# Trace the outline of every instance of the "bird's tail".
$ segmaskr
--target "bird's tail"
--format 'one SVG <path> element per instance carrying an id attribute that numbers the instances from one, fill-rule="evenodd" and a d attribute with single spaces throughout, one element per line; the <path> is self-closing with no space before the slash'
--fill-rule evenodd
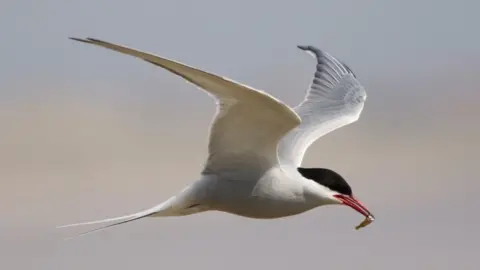
<path id="1" fill-rule="evenodd" d="M 107 228 L 123 224 L 134 221 L 140 219 L 155 215 L 156 216 L 168 216 L 171 208 L 172 202 L 176 197 L 173 197 L 163 203 L 148 209 L 129 215 L 122 216 L 100 220 L 79 223 L 57 226 L 57 228 L 63 228 L 80 226 L 98 224 L 110 222 L 116 222 L 111 224 L 95 229 L 88 231 L 72 237 L 64 238 L 67 240 L 77 237 L 82 236 L 103 230 Z"/>

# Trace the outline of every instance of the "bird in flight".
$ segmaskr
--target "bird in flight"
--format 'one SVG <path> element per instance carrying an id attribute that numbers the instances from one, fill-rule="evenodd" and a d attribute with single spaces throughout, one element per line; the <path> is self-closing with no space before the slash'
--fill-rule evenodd
<path id="1" fill-rule="evenodd" d="M 298 48 L 314 56 L 316 60 L 316 69 L 313 80 L 303 101 L 293 109 L 269 94 L 226 78 L 172 60 L 124 46 L 92 38 L 81 39 L 71 37 L 72 40 L 95 45 L 133 56 L 174 73 L 208 93 L 216 102 L 217 110 L 210 128 L 207 159 L 199 177 L 176 195 L 151 208 L 129 215 L 94 221 L 59 226 L 59 228 L 112 222 L 112 224 L 79 234 L 83 235 L 143 218 L 154 217 L 182 216 L 215 210 L 250 218 L 265 219 L 279 218 L 299 214 L 324 205 L 344 205 L 350 207 L 364 216 L 364 221 L 355 228 L 363 227 L 374 221 L 374 216 L 353 194 L 351 187 L 342 176 L 332 170 L 324 168 L 307 168 L 300 165 L 308 147 L 320 137 L 336 129 L 357 121 L 363 109 L 367 95 L 365 90 L 349 67 L 329 54 L 313 46 L 298 46 Z"/>

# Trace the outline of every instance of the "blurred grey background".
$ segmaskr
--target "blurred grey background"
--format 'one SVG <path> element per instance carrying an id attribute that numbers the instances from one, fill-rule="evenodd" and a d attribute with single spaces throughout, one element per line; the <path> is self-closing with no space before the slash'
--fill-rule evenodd
<path id="1" fill-rule="evenodd" d="M 479 1 L 436 0 L 375 1 L 337 0 L 307 1 L 159 1 L 94 0 L 74 1 L 46 0 L 2 0 L 0 4 L 0 219 L 0 269 L 11 269 L 312 269 L 478 269 L 480 234 L 476 230 L 480 224 L 478 196 L 479 136 L 478 106 L 480 77 Z M 295 47 L 298 43 L 316 45 L 347 63 L 367 89 L 369 97 L 359 122 L 328 134 L 308 150 L 305 166 L 328 167 L 339 171 L 351 184 L 355 192 L 376 214 L 377 221 L 359 232 L 353 229 L 363 218 L 346 207 L 325 207 L 298 216 L 270 221 L 247 219 L 216 212 L 187 217 L 143 220 L 67 242 L 61 240 L 91 227 L 55 230 L 56 225 L 126 214 L 155 205 L 196 179 L 206 153 L 207 130 L 215 110 L 214 103 L 208 96 L 174 75 L 139 60 L 100 48 L 73 42 L 68 36 L 94 37 L 157 53 L 265 90 L 293 106 L 301 100 L 314 72 L 315 60 Z"/>

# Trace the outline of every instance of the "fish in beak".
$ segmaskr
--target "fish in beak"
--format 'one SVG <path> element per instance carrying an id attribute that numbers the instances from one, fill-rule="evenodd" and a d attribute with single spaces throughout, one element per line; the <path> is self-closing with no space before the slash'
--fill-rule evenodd
<path id="1" fill-rule="evenodd" d="M 361 214 L 365 216 L 365 218 L 359 225 L 354 228 L 357 229 L 357 230 L 361 228 L 365 227 L 371 223 L 375 220 L 375 218 L 371 212 L 356 198 L 352 195 L 350 196 L 348 195 L 338 194 L 333 196 L 342 202 L 342 204 L 347 205 Z"/>

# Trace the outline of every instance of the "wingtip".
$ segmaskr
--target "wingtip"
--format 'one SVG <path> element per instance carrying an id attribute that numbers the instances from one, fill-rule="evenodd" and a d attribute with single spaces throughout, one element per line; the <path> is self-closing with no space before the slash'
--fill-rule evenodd
<path id="1" fill-rule="evenodd" d="M 313 53 L 319 56 L 323 54 L 323 51 L 320 49 L 314 46 L 310 45 L 297 45 L 297 49 L 298 48 L 304 51 Z"/>
<path id="2" fill-rule="evenodd" d="M 310 46 L 304 45 L 297 45 L 297 49 L 298 48 L 302 50 L 308 50 L 308 47 Z"/>
<path id="3" fill-rule="evenodd" d="M 81 42 L 87 43 L 91 42 L 87 39 L 89 38 L 85 39 L 74 37 L 68 37 L 68 39 Z"/>
<path id="4" fill-rule="evenodd" d="M 71 37 L 67 37 L 72 40 L 86 43 L 99 42 L 104 42 L 102 41 L 101 40 L 89 37 L 83 38 Z"/>

